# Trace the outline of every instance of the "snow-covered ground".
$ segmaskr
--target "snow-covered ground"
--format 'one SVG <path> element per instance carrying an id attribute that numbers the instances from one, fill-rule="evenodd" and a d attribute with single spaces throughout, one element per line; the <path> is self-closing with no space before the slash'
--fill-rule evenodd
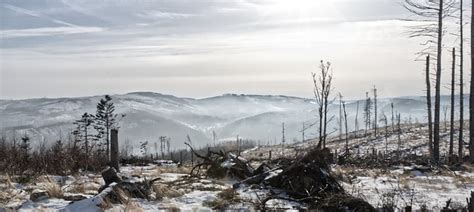
<path id="1" fill-rule="evenodd" d="M 21 211 L 37 211 L 78 210 L 82 209 L 93 210 L 120 211 L 132 211 L 139 210 L 146 211 L 169 210 L 178 209 L 186 211 L 210 211 L 215 205 L 224 204 L 230 209 L 255 208 L 268 194 L 278 192 L 270 189 L 243 185 L 235 190 L 235 197 L 227 202 L 222 202 L 222 194 L 229 191 L 237 181 L 230 179 L 211 179 L 203 177 L 192 177 L 188 175 L 191 167 L 163 166 L 152 164 L 145 166 L 123 166 L 120 173 L 126 180 L 134 182 L 159 178 L 153 185 L 153 191 L 151 200 L 137 199 L 130 199 L 126 205 L 96 205 L 97 200 L 101 198 L 101 194 L 97 194 L 98 189 L 104 184 L 100 174 L 88 173 L 71 176 L 60 176 L 42 175 L 26 183 L 19 183 L 16 176 L 0 175 L 0 208 L 12 208 Z M 447 201 L 451 199 L 451 207 L 465 207 L 466 199 L 474 188 L 474 166 L 465 164 L 462 171 L 452 171 L 446 168 L 425 171 L 415 164 L 382 168 L 363 169 L 355 167 L 335 165 L 331 166 L 332 172 L 341 182 L 347 193 L 365 200 L 375 207 L 383 207 L 391 204 L 401 209 L 407 205 L 412 205 L 415 210 L 424 207 L 430 209 L 440 209 L 445 206 Z M 358 154 L 363 155 L 375 149 L 383 152 L 390 152 L 398 149 L 406 150 L 404 154 L 426 154 L 428 150 L 426 144 L 426 127 L 411 125 L 403 127 L 403 133 L 399 141 L 397 134 L 391 134 L 385 139 L 383 130 L 378 138 L 366 139 L 368 138 L 351 139 L 349 145 L 352 154 Z M 316 145 L 315 140 L 297 144 L 254 147 L 242 152 L 242 157 L 252 162 L 255 167 L 263 160 L 271 158 L 286 157 L 304 154 L 311 147 Z M 267 207 L 278 209 L 294 209 L 305 208 L 302 204 L 285 200 L 272 200 L 267 202 Z M 340 152 L 345 148 L 345 142 L 335 138 L 328 141 L 327 146 Z M 32 198 L 40 192 L 48 193 L 49 198 Z M 447 136 L 443 136 L 442 152 L 446 151 Z M 71 200 L 76 198 L 88 198 L 72 204 Z"/>

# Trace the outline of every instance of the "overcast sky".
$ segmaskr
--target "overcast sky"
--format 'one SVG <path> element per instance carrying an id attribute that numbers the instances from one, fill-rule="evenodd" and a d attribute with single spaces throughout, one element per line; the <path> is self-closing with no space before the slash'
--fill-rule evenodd
<path id="1" fill-rule="evenodd" d="M 317 70 L 320 59 L 332 61 L 335 89 L 348 98 L 361 98 L 374 84 L 378 87 L 380 96 L 423 95 L 423 63 L 414 61 L 416 52 L 421 49 L 419 40 L 409 39 L 406 34 L 406 23 L 399 20 L 409 16 L 397 0 L 133 0 L 34 0 L 0 0 L 1 29 L 0 58 L 0 99 L 43 97 L 78 96 L 125 93 L 135 91 L 150 91 L 189 97 L 205 97 L 230 93 L 263 94 L 276 94 L 312 97 L 312 84 L 310 73 Z M 458 45 L 453 41 L 446 41 L 445 49 Z"/>

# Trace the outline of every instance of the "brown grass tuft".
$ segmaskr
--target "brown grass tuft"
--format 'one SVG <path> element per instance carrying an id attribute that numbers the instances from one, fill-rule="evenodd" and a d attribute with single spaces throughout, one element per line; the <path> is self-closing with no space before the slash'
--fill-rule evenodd
<path id="1" fill-rule="evenodd" d="M 155 194 L 156 199 L 171 198 L 179 197 L 183 195 L 183 193 L 179 191 L 169 187 L 168 185 L 160 184 L 154 184 L 152 187 Z"/>
<path id="2" fill-rule="evenodd" d="M 51 182 L 49 183 L 44 183 L 43 188 L 48 194 L 50 198 L 61 198 L 65 195 L 64 194 L 60 186 L 56 183 Z"/>

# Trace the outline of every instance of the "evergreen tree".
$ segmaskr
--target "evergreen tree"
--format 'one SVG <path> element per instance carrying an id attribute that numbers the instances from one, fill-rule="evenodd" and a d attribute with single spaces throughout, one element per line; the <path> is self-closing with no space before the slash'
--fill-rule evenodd
<path id="1" fill-rule="evenodd" d="M 73 134 L 78 136 L 79 139 L 84 141 L 84 144 L 86 156 L 89 156 L 90 147 L 89 143 L 91 136 L 90 128 L 91 128 L 94 123 L 95 117 L 94 115 L 88 113 L 84 113 L 80 119 L 75 121 L 74 124 L 76 125 L 76 129 L 73 133 Z"/>
<path id="2" fill-rule="evenodd" d="M 106 147 L 106 156 L 109 160 L 110 152 L 110 130 L 116 126 L 117 120 L 117 115 L 113 113 L 115 112 L 115 107 L 112 101 L 112 99 L 109 95 L 105 95 L 105 97 L 99 101 L 97 105 L 97 109 L 95 117 L 94 127 L 98 133 L 97 135 L 98 139 L 104 139 Z"/>

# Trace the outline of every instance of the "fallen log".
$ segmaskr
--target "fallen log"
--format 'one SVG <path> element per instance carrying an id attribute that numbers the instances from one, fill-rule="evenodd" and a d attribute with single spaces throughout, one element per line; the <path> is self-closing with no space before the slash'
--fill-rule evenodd
<path id="1" fill-rule="evenodd" d="M 139 182 L 128 182 L 123 180 L 117 173 L 113 167 L 105 169 L 102 173 L 102 176 L 106 184 L 99 189 L 99 193 L 106 189 L 110 188 L 110 185 L 114 185 L 111 191 L 106 194 L 105 197 L 109 202 L 114 203 L 118 203 L 123 204 L 127 202 L 129 198 L 136 198 L 149 199 L 152 191 L 152 185 L 155 181 L 161 178 L 156 178 L 150 181 L 146 180 Z"/>

